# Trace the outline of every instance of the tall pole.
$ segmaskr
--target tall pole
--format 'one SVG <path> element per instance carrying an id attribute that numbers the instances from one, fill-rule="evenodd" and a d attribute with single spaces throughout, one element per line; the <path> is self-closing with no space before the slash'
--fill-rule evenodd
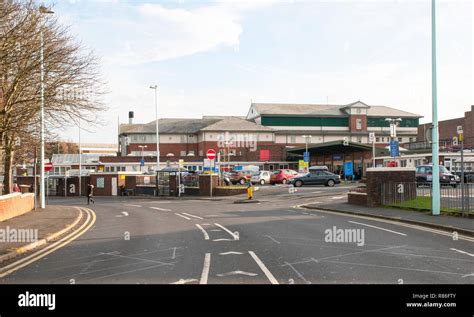
<path id="1" fill-rule="evenodd" d="M 439 145 L 438 124 L 437 101 L 437 83 L 436 60 L 436 19 L 435 0 L 432 0 L 432 19 L 431 23 L 432 29 L 432 119 L 433 123 L 432 132 L 432 207 L 432 215 L 440 215 L 440 192 L 439 169 Z"/>
<path id="2" fill-rule="evenodd" d="M 82 184 L 81 186 L 82 180 L 82 157 L 81 138 L 81 120 L 79 117 L 79 196 L 82 196 Z"/>
<path id="3" fill-rule="evenodd" d="M 41 44 L 40 52 L 40 56 L 41 64 L 40 62 L 41 76 L 41 95 L 40 118 L 40 208 L 43 209 L 45 208 L 45 159 L 44 136 L 44 45 L 43 30 L 41 26 L 40 36 Z"/>
<path id="4" fill-rule="evenodd" d="M 155 111 L 156 131 L 156 146 L 157 150 L 156 155 L 157 153 L 156 165 L 156 169 L 158 172 L 160 165 L 160 159 L 159 140 L 159 130 L 158 113 L 157 94 L 157 85 L 153 85 L 155 86 L 150 86 L 151 89 L 154 89 L 155 95 Z"/>

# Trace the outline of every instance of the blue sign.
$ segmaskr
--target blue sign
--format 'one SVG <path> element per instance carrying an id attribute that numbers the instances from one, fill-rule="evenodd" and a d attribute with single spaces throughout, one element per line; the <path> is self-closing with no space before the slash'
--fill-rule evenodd
<path id="1" fill-rule="evenodd" d="M 236 165 L 234 168 L 235 171 L 242 171 L 243 170 L 243 166 Z"/>
<path id="2" fill-rule="evenodd" d="M 145 166 L 145 160 L 143 159 L 141 159 L 140 164 L 141 167 Z"/>
<path id="3" fill-rule="evenodd" d="M 310 153 L 308 152 L 304 152 L 304 161 L 306 162 L 310 162 Z"/>
<path id="4" fill-rule="evenodd" d="M 390 143 L 390 151 L 391 157 L 395 157 L 399 156 L 399 145 L 397 140 L 391 140 Z"/>
<path id="5" fill-rule="evenodd" d="M 347 179 L 348 176 L 353 176 L 353 163 L 351 162 L 345 162 L 344 165 L 344 177 Z"/>
<path id="6" fill-rule="evenodd" d="M 342 160 L 342 155 L 333 155 L 333 160 L 339 161 Z"/>

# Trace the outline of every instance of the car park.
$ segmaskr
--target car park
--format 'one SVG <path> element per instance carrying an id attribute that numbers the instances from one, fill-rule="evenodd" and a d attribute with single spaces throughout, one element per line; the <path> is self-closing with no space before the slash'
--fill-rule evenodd
<path id="1" fill-rule="evenodd" d="M 432 165 L 420 165 L 416 167 L 416 183 L 431 183 L 433 175 L 432 172 Z M 439 167 L 439 179 L 441 184 L 446 184 L 457 185 L 461 180 L 459 176 L 452 174 L 445 166 L 441 165 Z"/>
<path id="2" fill-rule="evenodd" d="M 251 176 L 251 182 L 254 184 L 258 183 L 262 185 L 271 183 L 270 182 L 271 174 L 269 171 L 261 171 Z"/>
<path id="3" fill-rule="evenodd" d="M 289 184 L 298 187 L 310 185 L 323 185 L 327 186 L 332 187 L 336 184 L 341 184 L 340 176 L 327 171 L 321 170 L 314 170 L 309 172 L 302 176 L 295 177 L 289 180 Z"/>
<path id="4" fill-rule="evenodd" d="M 271 174 L 270 178 L 270 182 L 272 185 L 281 183 L 282 184 L 287 184 L 289 179 L 290 179 L 298 175 L 298 172 L 288 169 L 279 169 L 281 170 L 276 170 Z"/>

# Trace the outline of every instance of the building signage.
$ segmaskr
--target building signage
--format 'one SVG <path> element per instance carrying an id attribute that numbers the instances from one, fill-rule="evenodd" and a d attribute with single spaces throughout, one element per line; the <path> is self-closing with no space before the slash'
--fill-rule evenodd
<path id="1" fill-rule="evenodd" d="M 304 152 L 304 162 L 310 162 L 310 153 L 308 152 Z"/>

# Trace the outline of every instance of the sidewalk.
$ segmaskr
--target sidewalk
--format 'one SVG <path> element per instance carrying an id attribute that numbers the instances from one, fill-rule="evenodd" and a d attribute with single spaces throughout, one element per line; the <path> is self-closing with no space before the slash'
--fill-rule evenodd
<path id="1" fill-rule="evenodd" d="M 384 208 L 380 207 L 376 208 L 372 208 L 361 206 L 351 205 L 346 202 L 336 202 L 329 204 L 309 204 L 302 206 L 311 209 L 317 209 L 344 213 L 371 217 L 399 221 L 412 224 L 420 225 L 442 230 L 455 231 L 461 234 L 474 237 L 474 219 L 470 218 L 457 217 L 445 215 L 436 216 L 432 216 L 430 212 L 422 212 L 407 210 L 392 208 Z"/>
<path id="2" fill-rule="evenodd" d="M 20 254 L 42 245 L 52 240 L 65 233 L 80 221 L 82 213 L 77 209 L 70 206 L 48 205 L 46 209 L 29 212 L 23 215 L 9 219 L 0 223 L 0 263 L 15 257 Z"/>

